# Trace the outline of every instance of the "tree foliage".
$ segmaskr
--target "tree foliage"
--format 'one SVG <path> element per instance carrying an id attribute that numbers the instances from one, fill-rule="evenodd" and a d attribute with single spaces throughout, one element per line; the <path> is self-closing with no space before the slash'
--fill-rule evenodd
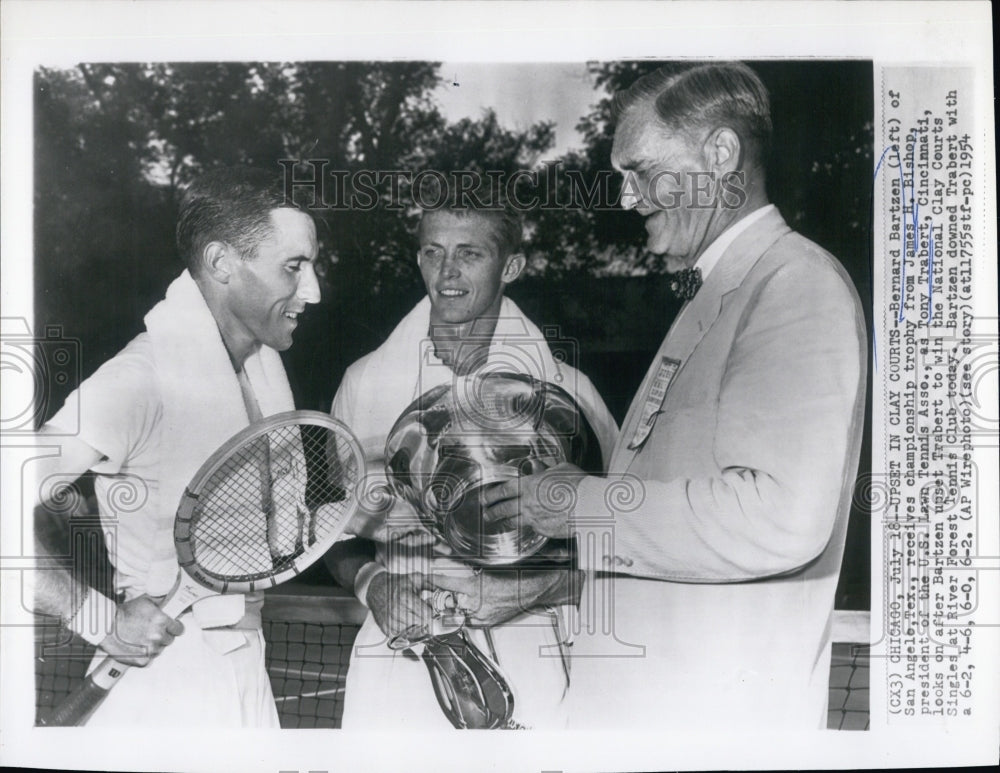
<path id="1" fill-rule="evenodd" d="M 595 102 L 577 125 L 583 144 L 545 167 L 537 160 L 554 142 L 554 124 L 543 120 L 519 131 L 504 127 L 493 109 L 449 124 L 432 96 L 440 80 L 435 62 L 88 63 L 69 69 L 38 69 L 35 81 L 35 260 L 38 316 L 80 336 L 87 346 L 85 369 L 92 369 L 141 329 L 141 319 L 179 269 L 173 241 L 177 202 L 183 186 L 197 173 L 222 163 L 273 166 L 285 158 L 303 161 L 294 170 L 299 180 L 317 173 L 311 158 L 324 164 L 326 196 L 313 211 L 319 223 L 325 304 L 309 317 L 292 356 L 311 368 L 316 390 L 328 390 L 329 375 L 377 344 L 422 291 L 412 238 L 417 216 L 408 188 L 377 185 L 372 206 L 336 206 L 334 199 L 367 194 L 350 184 L 338 190 L 331 173 L 350 176 L 361 171 L 471 170 L 508 176 L 520 170 L 535 170 L 542 179 L 552 171 L 563 184 L 557 204 L 525 213 L 529 273 L 555 287 L 581 276 L 630 275 L 663 270 L 659 259 L 643 251 L 645 235 L 641 218 L 616 206 L 622 181 L 609 170 L 613 128 L 610 95 L 661 64 L 651 61 L 590 63 Z M 867 280 L 868 193 L 871 167 L 870 66 L 863 63 L 811 63 L 808 67 L 764 62 L 753 64 L 773 93 L 776 152 L 769 168 L 769 192 L 791 224 L 842 258 L 864 292 Z M 600 207 L 578 195 L 604 187 Z M 81 285 L 100 304 L 81 302 Z"/>
<path id="2" fill-rule="evenodd" d="M 280 160 L 322 159 L 324 171 L 352 174 L 360 171 L 498 169 L 508 173 L 532 165 L 553 140 L 552 124 L 540 122 L 519 132 L 502 127 L 493 110 L 449 125 L 431 96 L 439 80 L 437 64 L 426 62 L 223 63 L 83 64 L 71 69 L 39 68 L 35 78 L 35 217 L 36 310 L 45 324 L 60 324 L 85 342 L 85 371 L 90 371 L 141 329 L 142 317 L 180 268 L 172 239 L 180 190 L 194 175 L 217 165 L 245 164 L 276 168 Z M 335 368 L 377 343 L 421 290 L 412 237 L 417 212 L 393 199 L 389 185 L 378 186 L 379 202 L 371 207 L 338 207 L 333 200 L 320 200 L 315 210 L 321 238 L 320 266 L 327 303 L 313 319 L 323 365 Z M 295 169 L 300 178 L 309 178 L 317 167 L 305 162 Z M 108 299 L 96 307 L 80 297 L 82 284 L 92 299 Z M 320 335 L 330 329 L 342 331 L 343 338 Z M 360 193 L 349 185 L 341 193 L 348 198 Z M 384 318 L 372 319 L 372 310 L 384 309 Z"/>

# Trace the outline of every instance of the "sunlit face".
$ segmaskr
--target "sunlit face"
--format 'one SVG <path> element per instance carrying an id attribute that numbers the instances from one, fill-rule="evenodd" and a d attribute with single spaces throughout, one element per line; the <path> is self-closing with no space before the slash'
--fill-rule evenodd
<path id="1" fill-rule="evenodd" d="M 262 343 L 280 351 L 290 347 L 299 316 L 307 305 L 320 301 L 320 292 L 315 270 L 318 247 L 314 223 L 307 214 L 289 207 L 271 210 L 272 233 L 259 243 L 256 256 L 248 260 L 231 259 L 226 308 L 228 316 L 226 327 L 236 347 L 254 347 Z"/>
<path id="2" fill-rule="evenodd" d="M 668 270 L 675 271 L 692 265 L 706 245 L 706 238 L 712 215 L 712 208 L 705 205 L 706 191 L 699 193 L 697 187 L 706 185 L 708 167 L 699 151 L 680 135 L 668 135 L 656 125 L 657 120 L 651 105 L 641 104 L 630 109 L 621 119 L 615 133 L 612 152 L 612 165 L 623 174 L 622 206 L 626 209 L 633 209 L 644 217 L 648 237 L 646 247 L 651 253 L 665 256 Z"/>
<path id="3" fill-rule="evenodd" d="M 481 317 L 498 316 L 505 286 L 519 275 L 524 266 L 524 258 L 519 254 L 502 256 L 490 219 L 474 214 L 461 216 L 445 211 L 437 211 L 424 214 L 419 233 L 418 263 L 432 306 L 431 323 L 461 324 L 471 322 Z"/>

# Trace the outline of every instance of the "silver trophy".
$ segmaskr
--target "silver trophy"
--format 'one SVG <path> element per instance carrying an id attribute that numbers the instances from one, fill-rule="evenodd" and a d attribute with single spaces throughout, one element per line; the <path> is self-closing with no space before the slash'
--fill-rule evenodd
<path id="1" fill-rule="evenodd" d="M 524 374 L 490 372 L 461 377 L 425 392 L 401 413 L 389 435 L 385 454 L 387 475 L 394 492 L 412 505 L 426 526 L 462 560 L 485 567 L 510 564 L 540 552 L 549 540 L 515 519 L 492 523 L 483 522 L 482 493 L 498 483 L 539 472 L 566 461 L 593 472 L 602 469 L 598 439 L 576 402 L 564 389 Z"/>

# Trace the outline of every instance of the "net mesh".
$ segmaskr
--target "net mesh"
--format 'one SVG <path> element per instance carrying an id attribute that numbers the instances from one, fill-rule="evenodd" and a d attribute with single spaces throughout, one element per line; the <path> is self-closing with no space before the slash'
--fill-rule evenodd
<path id="1" fill-rule="evenodd" d="M 190 544 L 194 561 L 207 574 L 213 578 L 246 581 L 274 576 L 288 569 L 297 558 L 317 544 L 328 544 L 350 508 L 360 475 L 359 464 L 350 440 L 326 426 L 303 424 L 278 425 L 242 447 L 224 461 L 194 493 L 198 499 L 191 513 Z"/>
<path id="2" fill-rule="evenodd" d="M 834 643 L 832 653 L 829 689 L 828 728 L 840 730 L 868 730 L 870 726 L 869 701 L 869 645 L 842 643 Z"/>
<path id="3" fill-rule="evenodd" d="M 353 642 L 358 632 L 358 626 L 342 623 L 319 623 L 273 620 L 265 624 L 265 635 L 267 639 L 267 667 L 282 728 L 339 728 L 343 712 L 347 671 Z"/>

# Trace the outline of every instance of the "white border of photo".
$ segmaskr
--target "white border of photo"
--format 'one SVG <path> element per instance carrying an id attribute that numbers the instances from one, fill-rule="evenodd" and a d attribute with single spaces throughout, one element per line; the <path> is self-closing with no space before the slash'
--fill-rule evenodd
<path id="1" fill-rule="evenodd" d="M 615 3 L 537 2 L 258 2 L 94 2 L 5 0 L 2 6 L 2 313 L 5 318 L 32 319 L 32 72 L 39 64 L 73 66 L 82 61 L 133 61 L 413 59 L 454 62 L 578 62 L 630 58 L 861 58 L 875 62 L 876 128 L 879 120 L 879 69 L 885 65 L 974 67 L 978 141 L 977 182 L 983 207 L 976 228 L 975 314 L 997 326 L 996 223 L 991 7 L 986 2 L 629 2 Z M 98 730 L 33 728 L 33 638 L 19 577 L 25 565 L 20 466 L 15 439 L 4 439 L 0 644 L 0 761 L 3 765 L 113 770 L 254 771 L 345 770 L 522 770 L 535 771 L 953 766 L 996 763 L 1000 723 L 997 626 L 976 642 L 982 653 L 974 716 L 963 721 L 886 726 L 875 670 L 872 675 L 872 723 L 869 732 L 821 732 L 791 737 L 783 733 L 739 735 L 722 726 L 704 734 L 642 733 L 451 733 L 439 736 L 311 730 L 121 734 Z M 983 556 L 999 556 L 996 478 L 981 488 L 979 519 Z M 1000 566 L 984 557 L 981 592 L 996 614 Z M 995 440 L 976 457 L 980 470 L 997 470 Z M 880 576 L 881 541 L 873 538 L 873 576 Z"/>

